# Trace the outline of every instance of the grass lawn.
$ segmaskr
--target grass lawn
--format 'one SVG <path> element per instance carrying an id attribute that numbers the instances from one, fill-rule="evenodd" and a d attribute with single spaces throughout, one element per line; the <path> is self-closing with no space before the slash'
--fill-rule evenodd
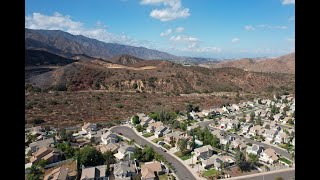
<path id="1" fill-rule="evenodd" d="M 191 153 L 190 152 L 184 155 L 182 155 L 180 151 L 173 153 L 181 159 L 184 160 L 190 159 L 191 157 Z"/>
<path id="2" fill-rule="evenodd" d="M 153 139 L 152 142 L 157 143 L 160 141 L 163 141 L 164 139 L 164 137 L 160 137 L 160 138 Z"/>
<path id="3" fill-rule="evenodd" d="M 163 144 L 165 145 L 161 145 L 168 150 L 172 147 L 166 144 Z"/>
<path id="4" fill-rule="evenodd" d="M 208 177 L 218 174 L 218 171 L 214 169 L 209 169 L 211 170 L 206 171 L 202 174 L 204 177 Z"/>
<path id="5" fill-rule="evenodd" d="M 280 159 L 279 157 L 279 160 L 289 165 L 291 164 L 291 161 L 285 158 L 281 157 Z"/>
<path id="6" fill-rule="evenodd" d="M 168 177 L 170 177 L 166 174 L 161 175 L 159 176 L 159 180 L 168 180 Z"/>
<path id="7" fill-rule="evenodd" d="M 155 134 L 153 133 L 146 133 L 142 135 L 147 138 L 153 136 Z"/>

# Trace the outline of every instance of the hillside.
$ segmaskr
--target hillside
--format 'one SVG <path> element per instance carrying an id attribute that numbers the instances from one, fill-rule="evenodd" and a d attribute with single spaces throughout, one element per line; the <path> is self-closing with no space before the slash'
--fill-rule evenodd
<path id="1" fill-rule="evenodd" d="M 25 44 L 27 49 L 45 50 L 52 53 L 62 56 L 70 58 L 76 55 L 80 54 L 90 56 L 96 58 L 108 59 L 115 56 L 126 54 L 138 57 L 144 59 L 174 59 L 178 57 L 167 53 L 142 47 L 137 47 L 112 43 L 107 43 L 90 38 L 80 35 L 73 35 L 69 33 L 63 31 L 57 30 L 34 30 L 25 28 Z"/>
<path id="2" fill-rule="evenodd" d="M 246 58 L 238 60 L 230 61 L 224 61 L 217 63 L 207 63 L 200 65 L 202 66 L 214 68 L 231 67 L 239 68 L 247 71 L 260 72 L 284 73 L 289 74 L 295 74 L 295 53 L 291 53 L 280 57 L 258 60 Z"/>
<path id="3" fill-rule="evenodd" d="M 50 65 L 55 65 L 60 66 L 64 65 L 69 64 L 76 61 L 73 59 L 65 58 L 45 51 L 39 50 L 26 50 L 25 53 L 25 66 L 31 66 Z"/>
<path id="4" fill-rule="evenodd" d="M 133 92 L 137 91 L 142 92 L 162 92 L 178 94 L 183 93 L 201 92 L 205 93 L 227 91 L 235 91 L 252 92 L 267 91 L 271 89 L 283 87 L 293 90 L 294 86 L 294 76 L 281 74 L 271 74 L 248 72 L 240 69 L 232 68 L 224 68 L 210 69 L 201 67 L 193 66 L 188 67 L 166 61 L 143 61 L 133 64 L 134 66 L 119 65 L 102 61 L 96 60 L 91 62 L 85 61 L 81 61 L 70 64 L 49 72 L 32 77 L 25 82 L 44 89 L 54 89 L 57 87 L 62 87 L 71 91 L 90 90 L 103 90 L 114 91 Z"/>
<path id="5" fill-rule="evenodd" d="M 107 60 L 109 61 L 116 64 L 129 65 L 130 65 L 144 61 L 143 59 L 135 57 L 130 55 L 125 54 L 123 55 L 115 56 Z"/>

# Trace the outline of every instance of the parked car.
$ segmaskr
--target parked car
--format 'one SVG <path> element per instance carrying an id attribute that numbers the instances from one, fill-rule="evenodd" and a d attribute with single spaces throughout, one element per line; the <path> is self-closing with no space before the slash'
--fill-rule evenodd
<path id="1" fill-rule="evenodd" d="M 158 143 L 159 145 L 163 145 L 166 144 L 162 141 L 159 141 Z"/>

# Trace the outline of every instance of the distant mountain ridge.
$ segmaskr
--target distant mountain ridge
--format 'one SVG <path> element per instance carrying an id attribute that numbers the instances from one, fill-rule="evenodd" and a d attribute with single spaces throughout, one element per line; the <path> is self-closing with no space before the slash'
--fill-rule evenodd
<path id="1" fill-rule="evenodd" d="M 259 72 L 280 73 L 291 74 L 295 74 L 295 53 L 291 53 L 286 55 L 274 58 L 267 58 L 263 59 L 259 58 L 260 59 L 248 58 L 244 58 L 239 60 L 227 61 L 223 61 L 216 63 L 205 63 L 200 66 L 215 68 L 232 67 L 242 69 L 248 71 Z"/>
<path id="2" fill-rule="evenodd" d="M 65 57 L 70 58 L 76 55 L 82 54 L 96 58 L 108 59 L 112 57 L 121 55 L 126 54 L 138 57 L 144 59 L 176 59 L 180 57 L 172 55 L 168 53 L 150 49 L 143 47 L 136 47 L 127 45 L 123 45 L 114 43 L 107 43 L 90 38 L 80 35 L 73 35 L 69 33 L 59 30 L 35 30 L 25 28 L 25 45 L 27 49 L 44 50 Z"/>

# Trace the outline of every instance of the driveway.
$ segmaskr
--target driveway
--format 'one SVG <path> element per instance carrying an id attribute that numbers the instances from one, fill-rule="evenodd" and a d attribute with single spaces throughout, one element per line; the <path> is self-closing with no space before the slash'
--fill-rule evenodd
<path id="1" fill-rule="evenodd" d="M 122 133 L 122 135 L 130 139 L 134 139 L 137 144 L 142 145 L 147 145 L 151 147 L 158 153 L 165 157 L 167 161 L 171 163 L 175 168 L 176 170 L 176 174 L 180 180 L 196 180 L 197 178 L 179 161 L 174 157 L 173 157 L 169 154 L 162 151 L 156 146 L 144 139 L 137 135 L 130 127 L 124 126 L 118 126 L 112 128 L 111 131 L 117 133 Z"/>

